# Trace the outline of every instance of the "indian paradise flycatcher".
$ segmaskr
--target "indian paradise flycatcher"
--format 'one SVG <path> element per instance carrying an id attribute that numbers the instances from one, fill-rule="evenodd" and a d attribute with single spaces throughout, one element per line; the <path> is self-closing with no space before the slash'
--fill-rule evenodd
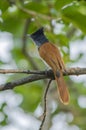
<path id="1" fill-rule="evenodd" d="M 59 97 L 61 102 L 66 105 L 67 103 L 68 105 L 69 99 L 69 94 L 67 86 L 65 83 L 63 76 L 63 70 L 66 70 L 65 66 L 60 53 L 59 49 L 48 40 L 44 34 L 44 32 L 43 27 L 39 29 L 35 32 L 30 35 L 30 36 L 35 43 L 38 47 L 38 49 L 40 56 L 52 69 L 53 70 L 56 82 L 57 82 L 58 88 Z"/>

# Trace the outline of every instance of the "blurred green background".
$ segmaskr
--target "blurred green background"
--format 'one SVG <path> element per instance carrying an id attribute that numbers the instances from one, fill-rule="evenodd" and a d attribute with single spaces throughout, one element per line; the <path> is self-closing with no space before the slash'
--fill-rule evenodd
<path id="1" fill-rule="evenodd" d="M 84 0 L 25 0 L 0 0 L 0 69 L 10 69 L 39 70 L 43 70 L 48 69 L 39 56 L 37 49 L 32 40 L 25 35 L 30 34 L 35 31 L 39 28 L 43 26 L 45 29 L 45 34 L 52 43 L 59 47 L 61 51 L 64 61 L 67 67 L 86 67 L 86 35 L 85 37 L 86 31 L 86 1 Z M 38 130 L 40 122 L 40 118 L 38 118 L 42 115 L 43 109 L 43 98 L 44 90 L 47 85 L 47 80 L 38 81 L 18 87 L 13 90 L 5 91 L 0 93 L 0 130 Z M 58 98 L 55 81 L 52 82 L 48 95 L 48 99 L 47 103 L 48 109 L 48 113 L 46 122 L 45 127 L 46 130 L 86 130 L 86 76 L 68 76 L 64 78 L 66 79 L 70 93 L 70 102 L 68 106 L 65 106 L 60 103 Z M 8 74 L 4 75 L 0 74 L 0 84 L 18 79 L 28 75 L 22 74 Z"/>

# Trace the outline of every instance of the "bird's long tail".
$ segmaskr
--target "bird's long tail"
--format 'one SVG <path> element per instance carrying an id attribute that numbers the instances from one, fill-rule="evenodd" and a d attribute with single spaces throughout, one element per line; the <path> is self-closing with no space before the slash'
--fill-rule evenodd
<path id="1" fill-rule="evenodd" d="M 66 105 L 69 103 L 69 92 L 66 84 L 64 80 L 62 72 L 61 71 L 59 76 L 56 75 L 56 73 L 54 73 L 55 75 L 55 79 L 57 83 L 58 87 L 59 97 L 62 103 Z"/>

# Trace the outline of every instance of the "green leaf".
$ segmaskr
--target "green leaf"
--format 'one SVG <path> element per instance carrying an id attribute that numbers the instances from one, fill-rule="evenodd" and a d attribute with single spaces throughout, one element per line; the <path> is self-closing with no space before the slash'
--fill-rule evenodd
<path id="1" fill-rule="evenodd" d="M 85 34 L 86 32 L 86 27 L 85 29 L 86 25 L 86 15 L 84 15 L 84 14 L 80 12 L 79 7 L 80 6 L 73 5 L 71 6 L 69 6 L 63 9 L 62 12 L 62 19 L 66 22 L 68 22 L 74 24 L 77 28 L 81 29 Z"/>
<path id="2" fill-rule="evenodd" d="M 24 56 L 21 50 L 17 47 L 18 48 L 14 47 L 16 48 L 12 50 L 12 54 L 13 58 L 17 63 L 22 59 L 23 61 L 24 57 Z"/>
<path id="3" fill-rule="evenodd" d="M 60 43 L 61 46 L 67 46 L 69 42 L 68 38 L 63 34 L 59 34 L 57 35 L 58 43 Z"/>
<path id="4" fill-rule="evenodd" d="M 6 0 L 0 0 L 0 9 L 4 12 L 9 6 L 9 2 Z"/>
<path id="5" fill-rule="evenodd" d="M 65 6 L 65 5 L 69 4 L 75 0 L 56 0 L 55 8 L 58 10 Z"/>
<path id="6" fill-rule="evenodd" d="M 49 12 L 49 8 L 48 10 L 47 6 L 37 2 L 31 2 L 25 5 L 25 6 L 28 10 L 32 10 L 37 12 L 40 13 L 45 13 Z"/>
<path id="7" fill-rule="evenodd" d="M 0 22 L 0 27 L 1 31 L 6 31 L 16 34 L 21 34 L 23 29 L 23 24 L 25 20 L 26 19 L 22 18 L 22 17 L 26 17 L 24 15 L 21 17 L 19 10 L 17 8 L 16 10 L 11 12 L 12 11 L 6 10 L 2 15 L 3 22 L 1 24 Z"/>

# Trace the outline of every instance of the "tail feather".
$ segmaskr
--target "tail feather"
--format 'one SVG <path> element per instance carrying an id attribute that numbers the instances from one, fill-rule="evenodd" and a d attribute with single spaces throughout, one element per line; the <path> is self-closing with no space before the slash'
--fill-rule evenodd
<path id="1" fill-rule="evenodd" d="M 57 82 L 58 86 L 59 97 L 62 103 L 66 105 L 69 103 L 69 92 L 66 84 L 65 83 L 64 79 L 62 74 L 60 74 L 60 77 L 57 77 L 55 74 L 55 78 Z"/>

